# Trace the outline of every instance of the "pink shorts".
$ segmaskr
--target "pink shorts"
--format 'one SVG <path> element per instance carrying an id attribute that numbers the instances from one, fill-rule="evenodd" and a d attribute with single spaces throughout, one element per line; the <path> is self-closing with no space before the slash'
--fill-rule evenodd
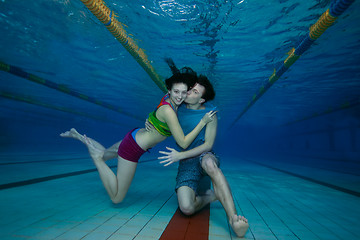
<path id="1" fill-rule="evenodd" d="M 141 148 L 136 142 L 133 136 L 132 137 L 132 132 L 137 129 L 133 129 L 128 133 L 126 135 L 119 145 L 118 152 L 117 152 L 119 156 L 126 160 L 133 162 L 138 162 L 138 161 L 140 158 L 146 151 Z"/>

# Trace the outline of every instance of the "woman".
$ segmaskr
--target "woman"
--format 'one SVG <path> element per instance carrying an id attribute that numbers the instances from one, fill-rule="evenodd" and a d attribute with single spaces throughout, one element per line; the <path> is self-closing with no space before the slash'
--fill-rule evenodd
<path id="1" fill-rule="evenodd" d="M 176 73 L 165 81 L 168 92 L 157 107 L 155 111 L 149 114 L 149 122 L 155 127 L 157 131 L 148 131 L 144 128 L 131 130 L 121 142 L 115 144 L 107 150 L 99 143 L 92 139 L 80 134 L 74 129 L 61 134 L 62 137 L 69 137 L 80 140 L 87 146 L 90 154 L 99 173 L 100 177 L 109 196 L 114 203 L 120 203 L 124 198 L 129 188 L 135 173 L 138 161 L 142 154 L 164 140 L 172 134 L 177 143 L 184 149 L 188 147 L 207 123 L 212 121 L 212 117 L 217 113 L 213 111 L 208 112 L 201 120 L 191 133 L 185 136 L 178 121 L 176 113 L 178 107 L 185 99 L 187 95 L 187 91 L 196 83 L 196 73 L 189 68 L 182 68 L 186 71 Z M 104 161 L 115 157 L 116 151 L 117 149 L 118 166 L 116 176 Z"/>

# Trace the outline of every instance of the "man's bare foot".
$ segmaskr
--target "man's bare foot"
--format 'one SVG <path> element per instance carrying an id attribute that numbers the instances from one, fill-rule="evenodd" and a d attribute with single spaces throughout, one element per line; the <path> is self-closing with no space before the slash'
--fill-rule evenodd
<path id="1" fill-rule="evenodd" d="M 247 231 L 249 227 L 249 225 L 247 220 L 245 217 L 236 215 L 233 215 L 229 221 L 231 226 L 233 230 L 239 238 L 244 237 L 244 236 Z"/>
<path id="2" fill-rule="evenodd" d="M 89 153 L 91 157 L 94 161 L 103 161 L 104 149 L 97 148 L 95 144 L 93 144 L 91 139 L 86 137 L 86 135 L 84 135 L 84 142 L 86 145 L 88 149 Z"/>
<path id="3" fill-rule="evenodd" d="M 70 130 L 60 134 L 61 137 L 65 137 L 72 138 L 76 139 L 84 143 L 85 144 L 86 144 L 84 140 L 84 136 L 80 134 L 79 134 L 75 128 L 71 128 Z"/>
<path id="4" fill-rule="evenodd" d="M 212 189 L 208 189 L 205 193 L 206 194 L 202 196 L 205 202 L 210 203 L 215 201 L 218 200 L 213 190 Z"/>

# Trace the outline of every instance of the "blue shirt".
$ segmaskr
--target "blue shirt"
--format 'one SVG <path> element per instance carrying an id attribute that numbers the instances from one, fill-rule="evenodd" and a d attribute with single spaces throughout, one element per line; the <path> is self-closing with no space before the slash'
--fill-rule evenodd
<path id="1" fill-rule="evenodd" d="M 206 103 L 205 105 L 204 103 L 205 109 L 194 110 L 192 109 L 188 109 L 185 104 L 180 105 L 177 112 L 177 113 L 179 121 L 185 136 L 186 135 L 192 131 L 197 125 L 205 114 L 211 110 L 214 110 L 214 106 L 212 104 Z M 203 144 L 205 140 L 205 135 L 206 125 L 187 149 L 188 150 L 194 148 Z M 179 151 L 183 151 L 185 149 L 183 149 L 179 146 L 178 145 Z"/>

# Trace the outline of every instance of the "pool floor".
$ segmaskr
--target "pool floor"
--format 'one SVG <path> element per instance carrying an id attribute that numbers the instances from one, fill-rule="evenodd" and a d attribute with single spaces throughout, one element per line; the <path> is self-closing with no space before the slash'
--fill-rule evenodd
<path id="1" fill-rule="evenodd" d="M 176 195 L 174 191 L 176 172 L 176 166 L 164 168 L 155 161 L 145 160 L 139 166 L 133 182 L 124 202 L 115 205 L 109 199 L 89 157 L 82 153 L 64 154 L 32 154 L 1 154 L 0 159 L 0 204 L 1 208 L 0 227 L 0 240 L 11 239 L 122 239 L 160 239 L 178 209 Z M 242 159 L 222 159 L 222 168 L 231 188 L 238 213 L 245 216 L 249 221 L 250 227 L 244 239 L 260 239 L 264 240 L 279 239 L 360 239 L 360 224 L 358 220 L 360 200 L 358 196 L 318 183 L 330 179 L 342 179 L 339 183 L 344 190 L 349 186 L 359 187 L 359 178 L 345 178 L 334 173 L 319 172 L 317 181 L 312 181 L 306 178 L 311 168 L 293 174 L 279 169 L 285 165 L 266 166 L 258 163 L 262 160 L 247 157 Z M 199 230 L 207 239 L 238 239 L 229 227 L 224 210 L 219 202 L 210 203 L 210 212 L 208 228 L 204 234 Z M 184 233 L 178 230 L 177 239 L 192 239 L 186 232 L 191 230 L 191 218 L 187 218 Z M 108 164 L 116 166 L 116 161 L 112 161 Z"/>

